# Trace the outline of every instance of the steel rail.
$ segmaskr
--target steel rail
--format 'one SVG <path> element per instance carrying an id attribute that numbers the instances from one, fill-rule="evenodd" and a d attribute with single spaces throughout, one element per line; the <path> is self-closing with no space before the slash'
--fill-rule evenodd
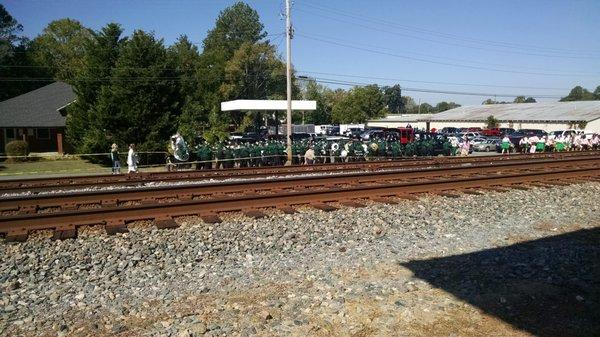
<path id="1" fill-rule="evenodd" d="M 262 208 L 280 207 L 288 210 L 294 206 L 370 198 L 375 199 L 419 193 L 426 193 L 453 190 L 478 189 L 527 183 L 550 183 L 567 179 L 599 178 L 600 171 L 595 167 L 588 168 L 573 168 L 506 174 L 501 176 L 495 175 L 486 175 L 425 181 L 404 182 L 382 185 L 370 185 L 362 184 L 345 188 L 333 188 L 316 191 L 294 191 L 272 194 L 214 198 L 203 200 L 188 200 L 175 203 L 161 203 L 91 209 L 53 213 L 27 214 L 0 218 L 0 233 L 4 234 L 8 240 L 25 240 L 31 230 L 54 229 L 55 238 L 66 238 L 76 236 L 78 226 L 102 224 L 108 233 L 122 232 L 127 230 L 127 222 L 139 220 L 154 220 L 157 227 L 177 227 L 173 217 L 192 215 L 198 215 L 206 219 L 215 220 L 215 215 L 221 212 L 242 211 L 250 211 Z"/>
<path id="2" fill-rule="evenodd" d="M 587 166 L 597 166 L 600 162 L 600 156 L 594 157 L 575 158 L 551 160 L 505 161 L 455 167 L 435 167 L 416 169 L 399 169 L 369 172 L 359 172 L 330 175 L 291 177 L 279 179 L 268 179 L 220 182 L 216 183 L 147 187 L 131 189 L 91 191 L 59 194 L 30 195 L 4 198 L 0 199 L 0 211 L 17 211 L 21 213 L 33 213 L 46 208 L 59 208 L 63 210 L 76 209 L 81 206 L 86 205 L 116 206 L 128 202 L 156 202 L 162 199 L 173 199 L 186 200 L 198 197 L 211 197 L 216 194 L 274 193 L 274 191 L 288 190 L 302 188 L 327 188 L 342 184 L 387 183 L 394 180 L 421 179 L 430 179 L 452 175 L 457 176 L 469 174 L 494 174 L 498 175 L 507 170 L 522 169 L 548 169 L 558 166 L 570 165 Z"/>
<path id="3" fill-rule="evenodd" d="M 284 175 L 323 172 L 377 169 L 392 167 L 400 167 L 438 165 L 496 161 L 508 161 L 525 159 L 554 158 L 565 158 L 600 155 L 600 151 L 587 151 L 583 152 L 571 152 L 528 154 L 515 154 L 508 156 L 449 157 L 422 157 L 414 159 L 410 159 L 321 164 L 308 166 L 301 165 L 282 167 L 260 167 L 169 172 L 153 172 L 128 175 L 99 175 L 45 178 L 17 179 L 0 180 L 0 193 L 9 194 L 30 191 L 34 193 L 53 190 L 57 188 L 66 189 L 72 189 L 89 186 L 115 186 L 122 185 L 129 186 L 159 181 L 174 181 L 208 179 L 225 179 L 237 177 L 251 178 L 267 175 L 279 176 Z"/>

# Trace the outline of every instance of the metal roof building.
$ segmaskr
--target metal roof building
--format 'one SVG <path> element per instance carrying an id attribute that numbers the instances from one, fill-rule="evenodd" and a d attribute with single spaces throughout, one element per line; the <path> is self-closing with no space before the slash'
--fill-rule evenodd
<path id="1" fill-rule="evenodd" d="M 595 132 L 600 133 L 600 101 L 578 101 L 574 102 L 524 103 L 464 106 L 433 114 L 419 114 L 389 115 L 384 118 L 368 121 L 369 126 L 389 127 L 391 128 L 402 127 L 409 123 L 414 127 L 425 129 L 441 129 L 445 127 L 486 127 L 488 117 L 491 116 L 500 121 L 500 127 L 508 127 L 518 129 L 542 129 L 546 131 L 552 131 L 576 128 L 584 129 L 588 132 Z"/>
<path id="2" fill-rule="evenodd" d="M 476 106 L 463 106 L 429 116 L 429 121 L 466 121 L 471 122 L 482 121 L 486 121 L 489 116 L 493 116 L 501 122 L 590 122 L 600 118 L 600 101 L 579 101 L 575 102 L 532 103 L 508 104 L 480 105 Z"/>

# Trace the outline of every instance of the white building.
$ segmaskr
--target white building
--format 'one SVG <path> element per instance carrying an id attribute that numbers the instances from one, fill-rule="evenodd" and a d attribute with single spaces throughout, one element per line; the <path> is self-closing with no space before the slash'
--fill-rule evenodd
<path id="1" fill-rule="evenodd" d="M 559 130 L 578 128 L 583 129 L 587 132 L 593 132 L 600 133 L 600 101 L 579 101 L 571 102 L 533 103 L 483 105 L 471 106 L 463 106 L 435 114 L 390 115 L 385 118 L 369 121 L 368 126 L 394 127 L 405 126 L 409 123 L 414 127 L 439 130 L 445 127 L 486 127 L 488 117 L 492 116 L 500 122 L 499 127 L 508 127 L 516 129 L 541 129 L 549 132 Z"/>
<path id="2" fill-rule="evenodd" d="M 600 132 L 600 101 L 578 101 L 574 102 L 531 103 L 464 106 L 434 114 L 428 119 L 432 128 L 440 129 L 444 127 L 485 127 L 488 116 L 492 116 L 500 122 L 500 127 L 510 127 L 516 129 L 541 129 L 549 132 L 559 130 L 578 128 L 584 129 L 588 132 Z"/>

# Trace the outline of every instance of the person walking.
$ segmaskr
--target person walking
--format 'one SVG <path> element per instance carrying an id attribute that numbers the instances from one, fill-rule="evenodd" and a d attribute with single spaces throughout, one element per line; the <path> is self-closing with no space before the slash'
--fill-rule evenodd
<path id="1" fill-rule="evenodd" d="M 307 165 L 313 165 L 315 161 L 315 152 L 312 145 L 310 145 L 308 149 L 305 153 L 304 156 L 305 160 L 304 164 Z"/>
<path id="2" fill-rule="evenodd" d="M 120 162 L 119 158 L 118 147 L 116 143 L 113 143 L 111 147 L 110 156 L 112 164 L 112 174 L 119 174 L 121 173 L 120 168 Z"/>
<path id="3" fill-rule="evenodd" d="M 127 159 L 128 169 L 128 173 L 135 172 L 133 173 L 138 173 L 138 167 L 137 167 L 139 160 L 138 161 L 138 156 L 134 149 L 134 144 L 130 144 L 129 147 L 128 155 Z"/>

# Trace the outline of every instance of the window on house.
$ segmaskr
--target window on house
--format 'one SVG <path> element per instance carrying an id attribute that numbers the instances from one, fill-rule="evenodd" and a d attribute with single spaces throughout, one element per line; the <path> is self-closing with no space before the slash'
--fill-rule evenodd
<path id="1" fill-rule="evenodd" d="M 13 128 L 8 128 L 6 129 L 5 130 L 6 134 L 6 138 L 9 139 L 14 139 L 15 137 L 15 132 Z"/>
<path id="2" fill-rule="evenodd" d="M 38 140 L 49 140 L 50 138 L 50 134 L 49 129 L 36 129 L 37 137 Z"/>

